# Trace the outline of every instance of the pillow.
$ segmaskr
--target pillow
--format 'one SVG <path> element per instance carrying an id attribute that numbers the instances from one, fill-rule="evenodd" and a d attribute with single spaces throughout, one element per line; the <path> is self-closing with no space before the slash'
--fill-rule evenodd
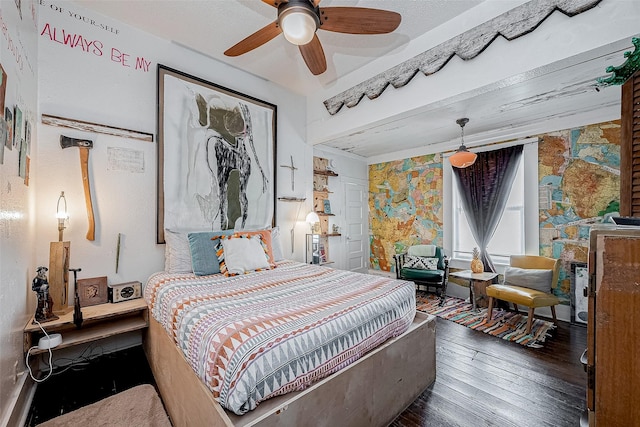
<path id="1" fill-rule="evenodd" d="M 192 269 L 193 273 L 198 276 L 215 274 L 220 273 L 220 269 L 216 252 L 216 245 L 220 236 L 233 234 L 233 230 L 222 230 L 211 232 L 193 232 L 187 234 L 189 245 Z"/>
<path id="2" fill-rule="evenodd" d="M 436 245 L 427 244 L 425 245 L 413 245 L 408 248 L 408 254 L 413 256 L 432 257 L 436 256 Z"/>
<path id="3" fill-rule="evenodd" d="M 551 283 L 553 275 L 553 271 L 549 269 L 524 269 L 513 267 L 507 267 L 504 274 L 504 283 L 507 285 L 513 285 L 532 289 L 547 293 L 551 293 Z"/>
<path id="4" fill-rule="evenodd" d="M 268 256 L 270 264 L 274 265 L 275 264 L 272 246 L 272 239 L 271 230 L 265 229 L 260 230 L 240 231 L 236 231 L 233 235 L 237 237 L 240 236 L 246 236 L 251 237 L 255 235 L 259 235 L 266 248 L 266 252 Z"/>
<path id="5" fill-rule="evenodd" d="M 222 236 L 217 246 L 217 251 L 220 270 L 226 276 L 231 276 L 270 269 L 270 265 L 267 253 L 261 241 L 260 235 L 246 236 Z"/>
<path id="6" fill-rule="evenodd" d="M 430 257 L 425 257 L 408 255 L 405 257 L 405 261 L 402 268 L 408 268 L 428 270 L 437 270 L 438 258 Z"/>
<path id="7" fill-rule="evenodd" d="M 189 243 L 186 233 L 181 233 L 165 229 L 165 271 L 169 273 L 189 273 L 193 272 L 190 252 Z"/>
<path id="8" fill-rule="evenodd" d="M 283 253 L 280 237 L 280 230 L 279 226 L 276 226 L 271 229 L 272 250 L 273 252 L 273 257 L 274 261 L 280 261 L 285 259 Z"/>

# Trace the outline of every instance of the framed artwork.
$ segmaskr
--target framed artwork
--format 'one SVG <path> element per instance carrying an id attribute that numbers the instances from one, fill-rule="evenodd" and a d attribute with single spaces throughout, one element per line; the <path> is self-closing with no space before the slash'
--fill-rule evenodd
<path id="1" fill-rule="evenodd" d="M 588 297 L 584 297 L 584 289 L 588 287 L 588 267 L 587 263 L 577 262 L 571 262 L 570 296 L 571 314 L 571 323 L 587 325 L 588 321 Z"/>
<path id="2" fill-rule="evenodd" d="M 13 114 L 11 108 L 5 107 L 5 119 L 7 130 L 7 136 L 5 141 L 5 145 L 9 150 L 13 150 Z"/>
<path id="3" fill-rule="evenodd" d="M 2 114 L 5 110 L 5 101 L 7 82 L 7 75 L 1 64 L 0 65 L 0 114 Z"/>
<path id="4" fill-rule="evenodd" d="M 8 131 L 7 124 L 4 118 L 0 117 L 0 164 L 4 164 L 4 153 L 5 149 L 6 141 L 8 137 Z"/>
<path id="5" fill-rule="evenodd" d="M 77 291 L 81 307 L 84 307 L 101 304 L 108 302 L 108 296 L 107 277 L 105 276 L 92 278 L 82 279 L 77 279 Z"/>
<path id="6" fill-rule="evenodd" d="M 13 145 L 19 150 L 21 146 L 21 142 L 23 137 L 22 132 L 23 126 L 22 117 L 22 113 L 21 109 L 17 106 L 14 107 L 13 124 Z"/>
<path id="7" fill-rule="evenodd" d="M 276 106 L 266 102 L 164 66 L 158 65 L 157 75 L 158 117 L 157 243 L 164 243 L 164 230 L 217 230 L 267 227 L 275 225 L 275 178 L 274 167 L 276 155 Z"/>

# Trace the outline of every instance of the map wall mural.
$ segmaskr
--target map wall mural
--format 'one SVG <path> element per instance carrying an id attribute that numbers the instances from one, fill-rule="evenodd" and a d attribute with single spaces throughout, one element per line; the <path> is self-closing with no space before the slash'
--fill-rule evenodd
<path id="1" fill-rule="evenodd" d="M 570 282 L 571 262 L 587 262 L 589 245 L 589 232 L 592 224 L 602 221 L 607 213 L 618 212 L 620 196 L 620 121 L 614 121 L 541 135 L 538 151 L 539 157 L 539 187 L 540 255 L 561 259 L 561 268 L 558 288 L 555 293 L 567 305 L 570 299 Z"/>
<path id="2" fill-rule="evenodd" d="M 442 223 L 443 215 L 442 192 L 442 158 L 440 153 L 409 158 L 402 160 L 369 165 L 370 257 L 370 268 L 388 271 L 393 271 L 394 254 L 404 252 L 408 246 L 416 244 L 435 244 L 441 246 L 443 240 Z"/>
<path id="3" fill-rule="evenodd" d="M 540 255 L 560 258 L 562 266 L 556 293 L 565 305 L 570 303 L 570 275 L 572 262 L 587 262 L 589 230 L 592 224 L 602 221 L 606 214 L 619 211 L 620 120 L 582 127 L 539 135 L 538 158 L 540 242 Z M 404 251 L 407 246 L 420 243 L 443 244 L 442 157 L 440 153 L 369 165 L 370 265 L 375 270 L 394 271 L 393 255 Z"/>

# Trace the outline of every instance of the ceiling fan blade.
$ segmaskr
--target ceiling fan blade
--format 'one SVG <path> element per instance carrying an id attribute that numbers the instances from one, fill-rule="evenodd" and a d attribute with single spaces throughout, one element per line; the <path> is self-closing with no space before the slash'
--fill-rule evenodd
<path id="1" fill-rule="evenodd" d="M 248 52 L 268 42 L 281 33 L 281 29 L 275 20 L 274 22 L 253 33 L 224 52 L 225 56 L 238 56 Z"/>
<path id="2" fill-rule="evenodd" d="M 351 34 L 384 34 L 394 31 L 399 25 L 401 21 L 401 15 L 395 12 L 377 9 L 354 7 L 328 7 L 320 9 L 320 29 L 335 32 Z"/>
<path id="3" fill-rule="evenodd" d="M 287 0 L 261 0 L 265 3 L 269 5 L 277 8 L 281 3 L 286 3 L 289 1 Z"/>
<path id="4" fill-rule="evenodd" d="M 312 41 L 305 45 L 300 45 L 299 49 L 307 66 L 313 75 L 318 75 L 323 73 L 327 68 L 326 60 L 323 48 L 316 34 L 312 40 Z"/>

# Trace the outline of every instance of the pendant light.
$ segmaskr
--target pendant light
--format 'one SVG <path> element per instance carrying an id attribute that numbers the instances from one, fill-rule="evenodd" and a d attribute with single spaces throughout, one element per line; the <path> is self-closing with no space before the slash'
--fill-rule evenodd
<path id="1" fill-rule="evenodd" d="M 454 167 L 461 168 L 465 168 L 470 166 L 476 161 L 477 155 L 467 150 L 466 146 L 464 144 L 464 126 L 468 123 L 469 119 L 467 118 L 462 118 L 455 121 L 461 128 L 461 145 L 455 153 L 449 157 L 450 164 Z"/>

